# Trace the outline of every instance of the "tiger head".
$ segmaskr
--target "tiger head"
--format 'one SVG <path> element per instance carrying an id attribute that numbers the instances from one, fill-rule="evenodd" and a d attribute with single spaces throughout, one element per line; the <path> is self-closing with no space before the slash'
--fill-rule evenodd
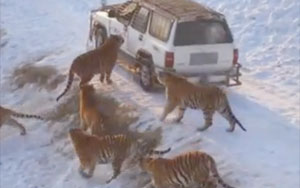
<path id="1" fill-rule="evenodd" d="M 77 128 L 74 128 L 69 130 L 69 135 L 75 147 L 78 145 L 79 145 L 85 142 L 86 139 L 88 135 L 81 129 Z"/>
<path id="2" fill-rule="evenodd" d="M 175 83 L 180 81 L 185 80 L 185 78 L 178 76 L 177 77 L 174 73 L 161 71 L 158 74 L 157 79 L 158 77 L 158 80 L 162 85 L 167 86 L 172 83 Z"/>
<path id="3" fill-rule="evenodd" d="M 139 160 L 139 165 L 140 167 L 143 171 L 155 173 L 155 171 L 159 170 L 157 168 L 157 167 L 162 165 L 166 159 L 165 159 L 161 157 L 144 157 Z"/>
<path id="4" fill-rule="evenodd" d="M 124 43 L 124 38 L 120 35 L 111 34 L 108 40 L 116 44 L 117 44 L 118 48 L 119 47 Z"/>

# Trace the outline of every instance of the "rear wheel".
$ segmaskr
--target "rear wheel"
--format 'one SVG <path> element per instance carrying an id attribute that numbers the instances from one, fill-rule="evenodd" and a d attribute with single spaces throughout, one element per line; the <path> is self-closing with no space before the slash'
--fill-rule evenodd
<path id="1" fill-rule="evenodd" d="M 153 74 L 153 70 L 151 64 L 142 64 L 140 71 L 140 84 L 144 91 L 150 91 L 152 89 L 153 85 L 153 78 L 152 80 Z"/>

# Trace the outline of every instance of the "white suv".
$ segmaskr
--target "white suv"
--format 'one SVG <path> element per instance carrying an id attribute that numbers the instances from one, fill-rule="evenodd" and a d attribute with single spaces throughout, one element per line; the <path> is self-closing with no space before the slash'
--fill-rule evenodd
<path id="1" fill-rule="evenodd" d="M 135 72 L 139 73 L 141 86 L 146 90 L 151 89 L 156 80 L 156 72 L 162 70 L 171 70 L 181 75 L 189 77 L 195 77 L 201 81 L 222 83 L 229 86 L 242 84 L 239 80 L 240 73 L 239 72 L 240 65 L 238 62 L 238 51 L 234 46 L 232 34 L 223 15 L 213 10 L 195 2 L 188 0 L 132 0 L 121 4 L 106 6 L 91 12 L 90 29 L 90 40 L 95 42 L 97 48 L 113 32 L 123 33 L 125 41 L 121 48 L 119 59 L 120 64 Z"/>

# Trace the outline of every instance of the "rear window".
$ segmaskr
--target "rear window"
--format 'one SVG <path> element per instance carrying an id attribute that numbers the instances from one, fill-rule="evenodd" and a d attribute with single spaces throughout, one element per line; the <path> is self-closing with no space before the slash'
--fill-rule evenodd
<path id="1" fill-rule="evenodd" d="M 226 23 L 217 21 L 205 21 L 199 20 L 201 21 L 195 21 L 178 23 L 177 27 L 176 32 L 174 43 L 175 46 L 193 45 L 204 44 L 209 44 L 228 43 L 232 43 L 233 39 L 228 27 Z"/>
<path id="2" fill-rule="evenodd" d="M 165 17 L 154 12 L 153 13 L 150 26 L 149 33 L 156 38 L 160 39 L 158 40 L 166 41 L 168 40 L 172 24 L 173 23 L 172 20 L 169 19 Z"/>

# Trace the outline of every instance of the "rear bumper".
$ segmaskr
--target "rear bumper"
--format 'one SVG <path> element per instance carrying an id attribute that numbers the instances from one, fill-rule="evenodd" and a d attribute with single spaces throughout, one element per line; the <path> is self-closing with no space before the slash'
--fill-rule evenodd
<path id="1" fill-rule="evenodd" d="M 238 63 L 231 67 L 231 69 L 226 71 L 221 71 L 205 73 L 180 73 L 173 69 L 174 70 L 169 70 L 178 74 L 186 77 L 190 80 L 195 82 L 208 83 L 220 85 L 225 85 L 229 87 L 232 86 L 236 86 L 241 85 L 240 77 L 241 75 L 240 70 L 241 66 L 242 65 Z M 165 69 L 166 68 L 154 66 L 157 68 L 161 70 L 167 70 Z"/>

